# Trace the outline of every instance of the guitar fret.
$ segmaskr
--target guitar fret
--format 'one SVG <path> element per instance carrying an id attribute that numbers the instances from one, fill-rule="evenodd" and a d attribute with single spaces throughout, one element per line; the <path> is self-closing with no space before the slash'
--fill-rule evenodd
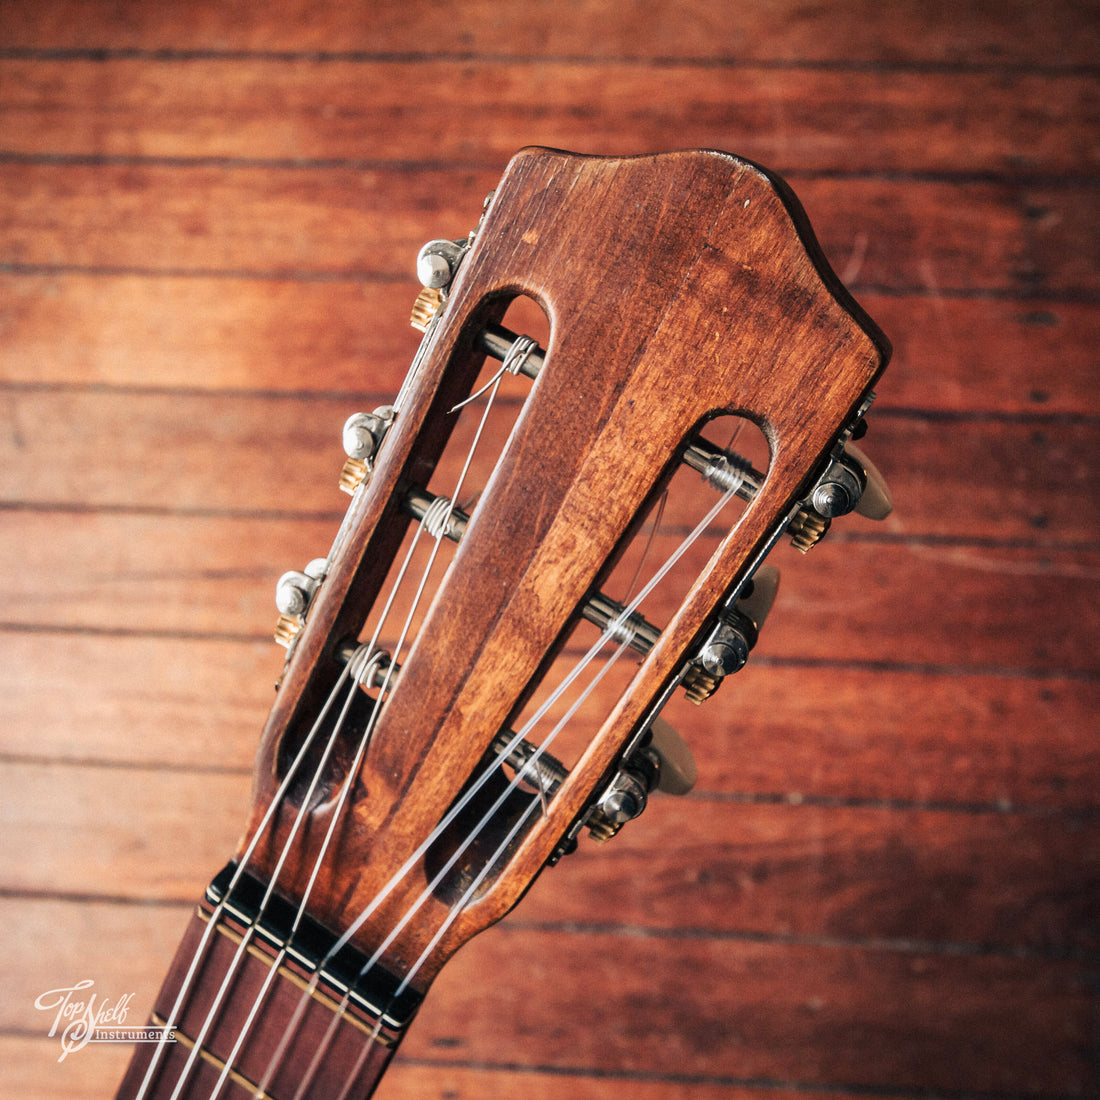
<path id="1" fill-rule="evenodd" d="M 257 1100 L 274 1100 L 270 1093 L 259 1090 L 258 1082 L 253 1081 L 234 1069 L 229 1070 L 228 1079 L 231 1083 L 245 1089 Z M 204 1047 L 199 1047 L 198 1056 L 208 1065 L 212 1067 L 221 1075 L 226 1063 Z M 196 1043 L 193 1037 L 187 1035 L 177 1028 L 172 1031 L 176 1039 L 189 1051 L 195 1049 Z M 165 1019 L 154 1011 L 151 1017 L 151 1022 L 163 1028 L 166 1024 Z"/>
<path id="2" fill-rule="evenodd" d="M 345 1023 L 358 1029 L 368 1036 L 374 1034 L 376 1021 L 362 1018 L 353 1003 L 341 1008 L 341 1000 L 332 995 L 321 985 L 312 985 L 308 978 L 284 961 L 277 966 L 277 976 L 332 1012 L 341 1014 Z M 275 957 L 252 940 L 245 949 L 248 955 L 269 969 L 275 965 Z M 223 922 L 215 924 L 215 934 L 222 936 L 235 945 L 239 945 L 244 938 L 243 932 Z M 392 1039 L 383 1031 L 378 1033 L 375 1041 L 384 1044 L 392 1043 Z M 204 908 L 199 908 L 197 916 L 204 924 L 208 924 L 211 918 Z"/>

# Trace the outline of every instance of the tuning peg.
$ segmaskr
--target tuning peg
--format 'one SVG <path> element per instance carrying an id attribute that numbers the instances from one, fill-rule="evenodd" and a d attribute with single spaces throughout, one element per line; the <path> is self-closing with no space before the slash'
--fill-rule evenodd
<path id="1" fill-rule="evenodd" d="M 732 610 L 724 614 L 707 642 L 700 651 L 698 661 L 709 675 L 721 678 L 739 670 L 746 662 L 750 651 L 756 643 L 759 630 L 774 601 L 779 581 L 779 572 L 775 567 L 765 566 L 758 571 L 746 593 L 736 601 Z"/>
<path id="2" fill-rule="evenodd" d="M 846 453 L 850 456 L 862 467 L 865 478 L 865 487 L 855 510 L 858 514 L 874 520 L 883 520 L 892 512 L 893 506 L 892 496 L 882 475 L 861 449 L 851 443 L 846 446 Z"/>
<path id="3" fill-rule="evenodd" d="M 657 789 L 672 795 L 684 795 L 694 788 L 697 778 L 697 766 L 690 748 L 674 728 L 664 718 L 656 717 L 650 727 L 652 737 L 649 747 L 658 760 Z"/>
<path id="4" fill-rule="evenodd" d="M 319 558 L 311 561 L 303 571 L 289 571 L 281 576 L 276 587 L 275 601 L 280 614 L 274 630 L 274 640 L 288 649 L 300 631 L 310 604 L 327 571 L 328 559 Z"/>
<path id="5" fill-rule="evenodd" d="M 370 413 L 356 413 L 349 417 L 343 426 L 342 441 L 347 458 L 340 473 L 339 483 L 340 489 L 352 496 L 371 474 L 374 457 L 395 417 L 395 409 L 391 406 L 383 406 Z"/>
<path id="6" fill-rule="evenodd" d="M 691 751 L 669 723 L 658 716 L 649 727 L 649 741 L 623 763 L 606 786 L 593 801 L 584 822 L 594 840 L 602 844 L 615 836 L 625 823 L 639 816 L 645 809 L 649 795 L 654 788 L 675 795 L 685 794 L 693 788 L 697 777 L 697 769 Z M 571 849 L 559 848 L 559 855 Z"/>
<path id="7" fill-rule="evenodd" d="M 417 275 L 424 287 L 430 289 L 439 289 L 447 286 L 452 280 L 468 247 L 467 241 L 454 241 L 443 239 L 437 239 L 424 244 L 417 257 Z"/>
<path id="8" fill-rule="evenodd" d="M 743 667 L 775 599 L 779 582 L 779 570 L 771 566 L 763 566 L 757 571 L 747 592 L 725 611 L 687 671 L 682 682 L 687 699 L 699 705 L 714 694 L 723 678 Z"/>

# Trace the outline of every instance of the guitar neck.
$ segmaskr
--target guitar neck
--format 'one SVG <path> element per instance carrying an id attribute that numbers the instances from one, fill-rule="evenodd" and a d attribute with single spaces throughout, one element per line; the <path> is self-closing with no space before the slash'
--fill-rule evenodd
<path id="1" fill-rule="evenodd" d="M 156 1002 L 150 1023 L 166 1037 L 139 1047 L 117 1094 L 117 1100 L 183 1100 L 190 1097 L 263 1097 L 272 1100 L 365 1099 L 373 1094 L 421 999 L 410 989 L 396 994 L 398 982 L 351 947 L 337 947 L 331 935 L 276 895 L 266 898 L 262 883 L 241 875 L 229 896 L 223 891 L 235 872 L 232 864 L 213 883 L 192 918 Z"/>

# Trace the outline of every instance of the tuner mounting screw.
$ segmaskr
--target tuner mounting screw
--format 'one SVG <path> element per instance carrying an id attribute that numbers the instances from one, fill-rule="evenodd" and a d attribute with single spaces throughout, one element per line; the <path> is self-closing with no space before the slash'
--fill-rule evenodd
<path id="1" fill-rule="evenodd" d="M 845 514 L 851 510 L 851 498 L 845 487 L 838 483 L 827 483 L 817 487 L 813 492 L 812 501 L 815 510 L 825 516 L 830 517 Z"/>
<path id="2" fill-rule="evenodd" d="M 638 800 L 633 793 L 623 790 L 613 792 L 606 797 L 601 804 L 601 810 L 612 824 L 621 824 L 635 817 L 640 811 Z"/>
<path id="3" fill-rule="evenodd" d="M 728 675 L 741 669 L 747 661 L 750 647 L 748 639 L 731 624 L 723 624 L 709 642 L 701 649 L 697 660 L 708 675 L 718 678 Z"/>
<path id="4" fill-rule="evenodd" d="M 812 491 L 810 502 L 816 512 L 828 519 L 847 514 L 858 505 L 864 488 L 863 473 L 854 459 L 845 454 L 832 462 L 825 474 Z"/>

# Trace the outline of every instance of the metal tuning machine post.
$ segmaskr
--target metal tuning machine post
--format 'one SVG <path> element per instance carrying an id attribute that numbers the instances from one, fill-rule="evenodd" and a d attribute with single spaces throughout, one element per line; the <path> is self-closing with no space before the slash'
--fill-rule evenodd
<path id="1" fill-rule="evenodd" d="M 693 788 L 697 778 L 697 767 L 690 749 L 671 725 L 658 715 L 633 750 L 595 800 L 584 822 L 594 840 L 600 843 L 609 840 L 629 821 L 639 816 L 646 807 L 649 794 L 655 790 L 674 795 L 684 795 Z"/>
<path id="2" fill-rule="evenodd" d="M 738 671 L 745 665 L 751 650 L 755 645 L 764 622 L 775 600 L 779 584 L 779 569 L 766 565 L 760 568 L 740 596 L 732 605 L 722 608 L 715 624 L 690 665 L 682 681 L 688 699 L 698 705 L 712 696 L 726 676 Z"/>
<path id="3" fill-rule="evenodd" d="M 344 424 L 342 435 L 343 446 L 347 457 L 340 474 L 339 487 L 351 496 L 367 480 L 373 467 L 374 458 L 395 416 L 393 406 L 383 406 L 370 413 L 355 413 Z"/>
<path id="4" fill-rule="evenodd" d="M 327 571 L 329 561 L 323 557 L 311 561 L 303 571 L 288 571 L 282 575 L 276 585 L 275 604 L 280 613 L 274 631 L 274 640 L 289 649 L 300 632 L 310 605 Z"/>

